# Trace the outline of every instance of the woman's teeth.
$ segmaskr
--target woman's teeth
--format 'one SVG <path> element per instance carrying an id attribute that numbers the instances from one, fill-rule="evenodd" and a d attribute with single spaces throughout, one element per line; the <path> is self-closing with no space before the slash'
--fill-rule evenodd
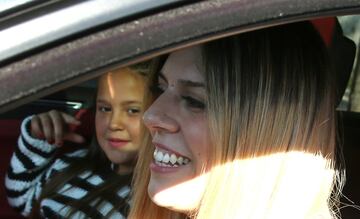
<path id="1" fill-rule="evenodd" d="M 183 157 L 178 155 L 172 154 L 166 153 L 168 152 L 161 151 L 156 148 L 154 152 L 153 157 L 156 163 L 163 166 L 176 167 L 180 165 L 185 165 L 189 163 L 190 162 L 189 159 Z"/>

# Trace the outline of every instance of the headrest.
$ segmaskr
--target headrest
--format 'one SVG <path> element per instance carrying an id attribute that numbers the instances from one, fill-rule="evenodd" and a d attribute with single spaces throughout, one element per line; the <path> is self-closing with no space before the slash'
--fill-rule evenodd
<path id="1" fill-rule="evenodd" d="M 319 32 L 327 46 L 329 52 L 330 58 L 336 73 L 337 93 L 337 106 L 341 101 L 342 97 L 345 92 L 347 84 L 351 74 L 355 57 L 356 47 L 355 43 L 351 40 L 344 36 L 341 26 L 338 21 L 336 17 L 331 17 L 327 18 L 324 18 L 313 20 L 311 22 Z"/>

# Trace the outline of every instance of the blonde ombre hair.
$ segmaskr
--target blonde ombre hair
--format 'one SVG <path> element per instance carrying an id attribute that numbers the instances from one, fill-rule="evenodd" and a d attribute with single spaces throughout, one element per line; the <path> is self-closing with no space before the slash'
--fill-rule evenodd
<path id="1" fill-rule="evenodd" d="M 207 43 L 202 46 L 203 69 L 207 91 L 207 113 L 212 145 L 209 145 L 211 153 L 207 165 L 208 183 L 198 208 L 187 216 L 155 205 L 146 194 L 150 176 L 149 165 L 152 160 L 153 147 L 149 138 L 145 140 L 147 145 L 140 151 L 138 162 L 135 172 L 132 206 L 129 217 L 133 219 L 148 218 L 192 218 L 203 219 L 216 218 L 269 219 L 338 218 L 337 208 L 343 183 L 342 173 L 336 162 L 336 127 L 334 82 L 326 51 L 321 39 L 310 23 L 300 22 L 237 35 Z"/>

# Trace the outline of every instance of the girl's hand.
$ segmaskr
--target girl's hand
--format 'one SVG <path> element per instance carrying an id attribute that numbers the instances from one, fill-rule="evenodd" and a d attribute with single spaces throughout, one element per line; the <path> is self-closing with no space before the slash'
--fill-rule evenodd
<path id="1" fill-rule="evenodd" d="M 49 143 L 54 144 L 58 146 L 62 146 L 65 140 L 77 143 L 81 143 L 85 142 L 84 137 L 74 132 L 69 129 L 69 125 L 80 125 L 81 122 L 74 117 L 68 114 L 55 110 L 51 110 L 51 111 L 43 113 L 36 115 L 34 115 L 31 121 L 31 133 L 32 137 L 45 140 Z"/>

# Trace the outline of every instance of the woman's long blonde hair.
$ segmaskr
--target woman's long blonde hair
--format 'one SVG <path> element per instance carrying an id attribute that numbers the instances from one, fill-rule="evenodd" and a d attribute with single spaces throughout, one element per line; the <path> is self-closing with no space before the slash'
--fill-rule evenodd
<path id="1" fill-rule="evenodd" d="M 326 50 L 320 37 L 309 22 L 301 22 L 251 32 L 230 37 L 204 44 L 202 48 L 203 69 L 207 91 L 207 113 L 212 143 L 209 161 L 206 165 L 210 167 L 208 184 L 198 209 L 187 217 L 204 219 L 215 218 L 267 219 L 308 218 L 337 218 L 339 197 L 343 183 L 342 171 L 337 169 L 335 98 L 334 76 L 330 69 Z M 183 215 L 155 205 L 146 194 L 150 175 L 149 167 L 154 149 L 150 144 L 150 139 L 146 139 L 146 145 L 140 153 L 135 173 L 132 206 L 129 218 L 186 218 Z"/>

